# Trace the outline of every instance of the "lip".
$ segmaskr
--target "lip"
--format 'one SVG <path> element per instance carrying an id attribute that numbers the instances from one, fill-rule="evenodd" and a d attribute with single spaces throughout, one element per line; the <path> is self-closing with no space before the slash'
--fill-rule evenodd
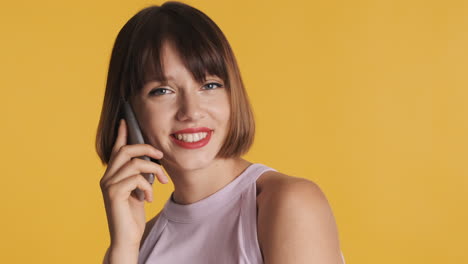
<path id="1" fill-rule="evenodd" d="M 173 134 L 190 133 L 206 132 L 210 132 L 213 130 L 206 127 L 198 127 L 196 128 L 188 128 L 184 129 L 174 132 L 173 133 Z"/>
<path id="2" fill-rule="evenodd" d="M 189 128 L 191 129 L 186 129 L 178 131 L 170 136 L 173 142 L 182 147 L 188 149 L 195 149 L 200 148 L 206 145 L 207 145 L 211 138 L 212 133 L 212 129 L 202 128 Z M 196 133 L 198 132 L 208 132 L 207 136 L 203 139 L 199 141 L 195 142 L 186 142 L 179 140 L 175 137 L 175 134 L 182 133 Z"/>

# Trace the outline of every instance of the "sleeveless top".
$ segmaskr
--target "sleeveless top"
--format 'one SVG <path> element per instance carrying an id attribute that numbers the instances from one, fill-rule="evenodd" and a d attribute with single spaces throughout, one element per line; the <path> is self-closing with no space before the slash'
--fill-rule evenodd
<path id="1" fill-rule="evenodd" d="M 138 259 L 138 264 L 170 264 L 184 263 L 199 264 L 264 264 L 257 238 L 256 180 L 266 171 L 275 170 L 263 164 L 255 163 L 250 165 L 236 178 L 217 192 L 197 202 L 186 205 L 177 204 L 172 199 L 172 193 L 143 244 L 140 251 Z"/>
<path id="2" fill-rule="evenodd" d="M 265 171 L 276 170 L 260 163 L 254 163 L 249 166 L 237 177 L 231 182 L 213 194 L 197 202 L 186 205 L 177 204 L 172 200 L 173 192 L 171 195 L 149 233 L 140 250 L 137 264 L 177 264 L 181 263 L 202 264 L 264 264 L 257 238 L 257 211 L 256 200 L 257 196 L 256 181 Z M 341 251 L 341 256 L 344 264 L 344 257 Z"/>

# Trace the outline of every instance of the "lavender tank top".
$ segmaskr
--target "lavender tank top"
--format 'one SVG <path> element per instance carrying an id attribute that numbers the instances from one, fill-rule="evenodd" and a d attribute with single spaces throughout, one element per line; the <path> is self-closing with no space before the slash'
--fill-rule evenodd
<path id="1" fill-rule="evenodd" d="M 240 175 L 227 185 L 215 193 L 197 202 L 186 205 L 181 205 L 174 202 L 171 195 L 141 248 L 138 261 L 139 264 L 175 264 L 180 263 L 203 264 L 264 264 L 257 238 L 256 180 L 266 171 L 275 170 L 263 164 L 255 163 L 245 169 Z"/>

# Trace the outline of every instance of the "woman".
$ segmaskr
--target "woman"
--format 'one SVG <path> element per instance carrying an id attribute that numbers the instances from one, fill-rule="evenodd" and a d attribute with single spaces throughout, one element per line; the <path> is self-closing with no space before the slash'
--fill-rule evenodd
<path id="1" fill-rule="evenodd" d="M 129 20 L 118 34 L 111 57 L 105 96 L 96 141 L 97 152 L 107 169 L 100 182 L 107 214 L 111 243 L 104 260 L 107 263 L 343 263 L 335 221 L 328 202 L 318 186 L 309 180 L 285 175 L 263 164 L 252 163 L 242 158 L 253 142 L 254 132 L 253 116 L 236 61 L 228 41 L 214 22 L 199 10 L 182 3 L 168 1 L 162 5 L 145 8 Z M 144 202 L 136 198 L 132 191 L 138 188 L 144 192 L 147 203 L 153 200 L 153 187 L 140 173 L 153 173 L 162 184 L 169 180 L 159 164 L 134 157 L 147 156 L 159 161 L 175 185 L 174 191 L 161 212 L 145 224 Z M 127 126 L 123 116 L 123 103 L 126 99 L 130 102 L 141 128 L 146 144 L 127 145 Z"/>

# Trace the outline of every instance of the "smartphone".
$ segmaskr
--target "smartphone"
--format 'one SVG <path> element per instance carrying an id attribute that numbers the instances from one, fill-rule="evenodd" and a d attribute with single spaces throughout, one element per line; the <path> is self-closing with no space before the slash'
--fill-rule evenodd
<path id="1" fill-rule="evenodd" d="M 127 144 L 145 144 L 141 130 L 135 115 L 131 106 L 129 102 L 125 100 L 124 103 L 124 116 L 127 126 L 128 135 L 127 136 Z M 134 191 L 137 198 L 142 202 L 145 198 L 144 192 L 137 187 Z M 154 173 L 142 173 L 143 177 L 152 185 L 154 181 Z M 149 157 L 145 155 L 137 158 L 154 162 L 160 165 L 160 161 Z"/>

